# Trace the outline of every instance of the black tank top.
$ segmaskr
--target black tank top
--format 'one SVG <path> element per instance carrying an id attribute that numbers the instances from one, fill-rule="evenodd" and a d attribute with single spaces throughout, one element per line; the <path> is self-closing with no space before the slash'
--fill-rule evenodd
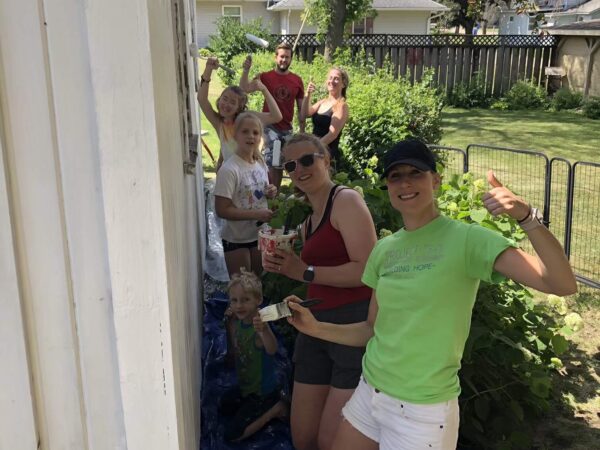
<path id="1" fill-rule="evenodd" d="M 330 128 L 333 112 L 333 108 L 329 108 L 327 111 L 322 114 L 317 111 L 311 117 L 313 125 L 313 135 L 314 135 L 320 138 L 326 135 L 329 131 L 329 126 Z M 341 129 L 340 132 L 334 141 L 328 144 L 328 147 L 332 158 L 337 160 L 338 156 L 339 150 L 338 151 L 340 136 L 341 138 Z"/>

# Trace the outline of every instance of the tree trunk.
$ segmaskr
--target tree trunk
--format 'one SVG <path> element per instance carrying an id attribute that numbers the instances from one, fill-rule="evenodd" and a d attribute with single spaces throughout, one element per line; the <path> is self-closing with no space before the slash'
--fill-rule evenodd
<path id="1" fill-rule="evenodd" d="M 325 38 L 325 47 L 324 56 L 326 61 L 330 62 L 337 48 L 341 46 L 343 42 L 344 26 L 346 15 L 346 0 L 330 0 L 331 10 L 331 22 Z"/>

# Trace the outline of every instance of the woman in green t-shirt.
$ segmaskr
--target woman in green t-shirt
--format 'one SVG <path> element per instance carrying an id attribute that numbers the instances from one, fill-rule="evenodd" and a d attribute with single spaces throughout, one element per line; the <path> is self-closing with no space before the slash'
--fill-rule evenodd
<path id="1" fill-rule="evenodd" d="M 506 277 L 543 292 L 566 296 L 577 291 L 576 280 L 561 245 L 543 224 L 538 211 L 501 184 L 490 170 L 487 177 L 492 189 L 483 196 L 484 205 L 492 215 L 507 214 L 517 220 L 532 244 L 536 254 L 530 255 L 517 248 L 514 242 L 490 230 L 475 224 L 468 224 L 441 216 L 435 204 L 434 195 L 441 183 L 432 152 L 421 141 L 405 139 L 386 152 L 381 178 L 385 180 L 391 204 L 402 216 L 405 227 L 378 242 L 370 255 L 361 281 L 373 289 L 368 318 L 365 322 L 341 325 L 317 321 L 309 310 L 296 304 L 299 299 L 293 296 L 287 298 L 294 313 L 289 322 L 304 334 L 341 344 L 367 347 L 363 362 L 363 379 L 342 411 L 345 419 L 338 429 L 333 449 L 349 450 L 455 449 L 459 423 L 458 398 L 460 391 L 458 372 L 470 326 L 471 314 L 480 280 L 494 282 Z"/>

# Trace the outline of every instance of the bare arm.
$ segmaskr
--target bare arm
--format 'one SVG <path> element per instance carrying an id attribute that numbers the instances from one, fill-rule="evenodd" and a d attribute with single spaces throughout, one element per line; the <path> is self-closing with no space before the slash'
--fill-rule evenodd
<path id="1" fill-rule="evenodd" d="M 283 117 L 278 105 L 274 98 L 270 92 L 264 84 L 257 78 L 252 82 L 250 87 L 251 91 L 258 90 L 262 93 L 265 98 L 269 112 L 255 112 L 256 115 L 258 115 L 264 125 L 268 125 L 280 122 Z"/>
<path id="2" fill-rule="evenodd" d="M 273 213 L 268 209 L 245 209 L 237 208 L 229 198 L 219 196 L 215 196 L 215 211 L 219 217 L 229 220 L 255 220 L 264 222 L 268 222 L 271 218 Z"/>
<path id="3" fill-rule="evenodd" d="M 209 82 L 211 78 L 213 70 L 218 67 L 218 60 L 215 58 L 209 58 L 206 63 L 205 69 L 202 78 L 207 81 L 200 82 L 201 83 L 197 98 L 201 109 L 207 119 L 216 130 L 218 130 L 221 123 L 221 119 L 217 111 L 214 110 L 208 99 Z"/>
<path id="4" fill-rule="evenodd" d="M 341 233 L 350 261 L 338 266 L 314 266 L 315 277 L 313 283 L 337 287 L 356 287 L 362 285 L 361 278 L 369 255 L 377 241 L 375 229 L 371 215 L 362 197 L 354 190 L 346 189 L 338 192 L 331 214 L 331 224 Z M 276 256 L 265 255 L 264 270 L 272 272 L 277 272 L 296 280 L 303 281 L 303 275 L 308 266 L 294 252 L 290 253 L 280 250 L 276 250 Z"/>
<path id="5" fill-rule="evenodd" d="M 327 134 L 320 138 L 321 142 L 327 145 L 334 141 L 338 137 L 348 118 L 348 113 L 349 111 L 347 103 L 345 101 L 335 107 L 333 112 L 330 126 Z"/>
<path id="6" fill-rule="evenodd" d="M 570 295 L 577 291 L 576 281 L 568 260 L 559 242 L 546 227 L 540 226 L 527 232 L 530 241 L 537 255 L 530 255 L 520 250 L 512 248 L 507 249 L 499 255 L 494 264 L 494 269 L 505 276 L 523 284 L 543 292 L 559 295 Z M 518 220 L 523 218 L 529 212 L 529 205 L 506 188 L 496 179 L 491 170 L 488 174 L 488 180 L 493 188 L 484 197 L 484 204 L 491 214 L 496 215 L 505 213 Z"/>
<path id="7" fill-rule="evenodd" d="M 239 85 L 241 89 L 248 93 L 249 91 L 250 86 L 249 79 L 249 72 L 251 67 L 252 61 L 250 56 L 248 56 L 245 60 L 243 64 L 242 76 L 241 74 Z"/>
<path id="8" fill-rule="evenodd" d="M 288 322 L 303 333 L 316 338 L 344 345 L 359 347 L 364 347 L 374 334 L 374 326 L 378 311 L 378 305 L 375 291 L 373 291 L 370 302 L 367 320 L 362 322 L 347 324 L 336 324 L 324 322 L 320 322 L 316 320 L 309 309 L 301 306 L 297 303 L 300 299 L 294 296 L 287 297 L 284 301 L 288 301 L 288 305 L 293 312 L 293 316 L 288 318 Z"/>
<path id="9" fill-rule="evenodd" d="M 300 132 L 305 132 L 305 122 L 306 118 L 302 116 L 301 111 L 302 99 L 296 99 L 296 102 L 298 111 L 299 131 Z"/>
<path id="10" fill-rule="evenodd" d="M 310 82 L 309 83 L 306 90 L 306 94 L 301 103 L 299 110 L 299 120 L 305 120 L 313 115 L 318 109 L 323 100 L 318 101 L 313 105 L 311 105 L 311 94 L 315 91 L 315 87 L 314 83 Z"/>
<path id="11" fill-rule="evenodd" d="M 278 345 L 276 338 L 267 323 L 263 322 L 258 314 L 253 318 L 253 324 L 257 334 L 260 339 L 265 350 L 268 354 L 272 355 L 276 353 Z"/>

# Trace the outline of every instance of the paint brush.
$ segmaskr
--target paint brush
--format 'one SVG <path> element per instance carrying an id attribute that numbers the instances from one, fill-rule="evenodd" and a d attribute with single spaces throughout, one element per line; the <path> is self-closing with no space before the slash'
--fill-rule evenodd
<path id="1" fill-rule="evenodd" d="M 263 322 L 275 321 L 284 318 L 292 316 L 292 313 L 287 303 L 288 302 L 281 302 L 279 303 L 273 304 L 259 310 L 260 317 Z M 308 299 L 299 303 L 300 306 L 307 307 L 313 306 L 318 304 L 323 301 L 320 299 Z"/>
<path id="2" fill-rule="evenodd" d="M 260 47 L 264 49 L 268 49 L 269 45 L 268 41 L 249 33 L 245 34 L 246 39 L 247 39 Z"/>

